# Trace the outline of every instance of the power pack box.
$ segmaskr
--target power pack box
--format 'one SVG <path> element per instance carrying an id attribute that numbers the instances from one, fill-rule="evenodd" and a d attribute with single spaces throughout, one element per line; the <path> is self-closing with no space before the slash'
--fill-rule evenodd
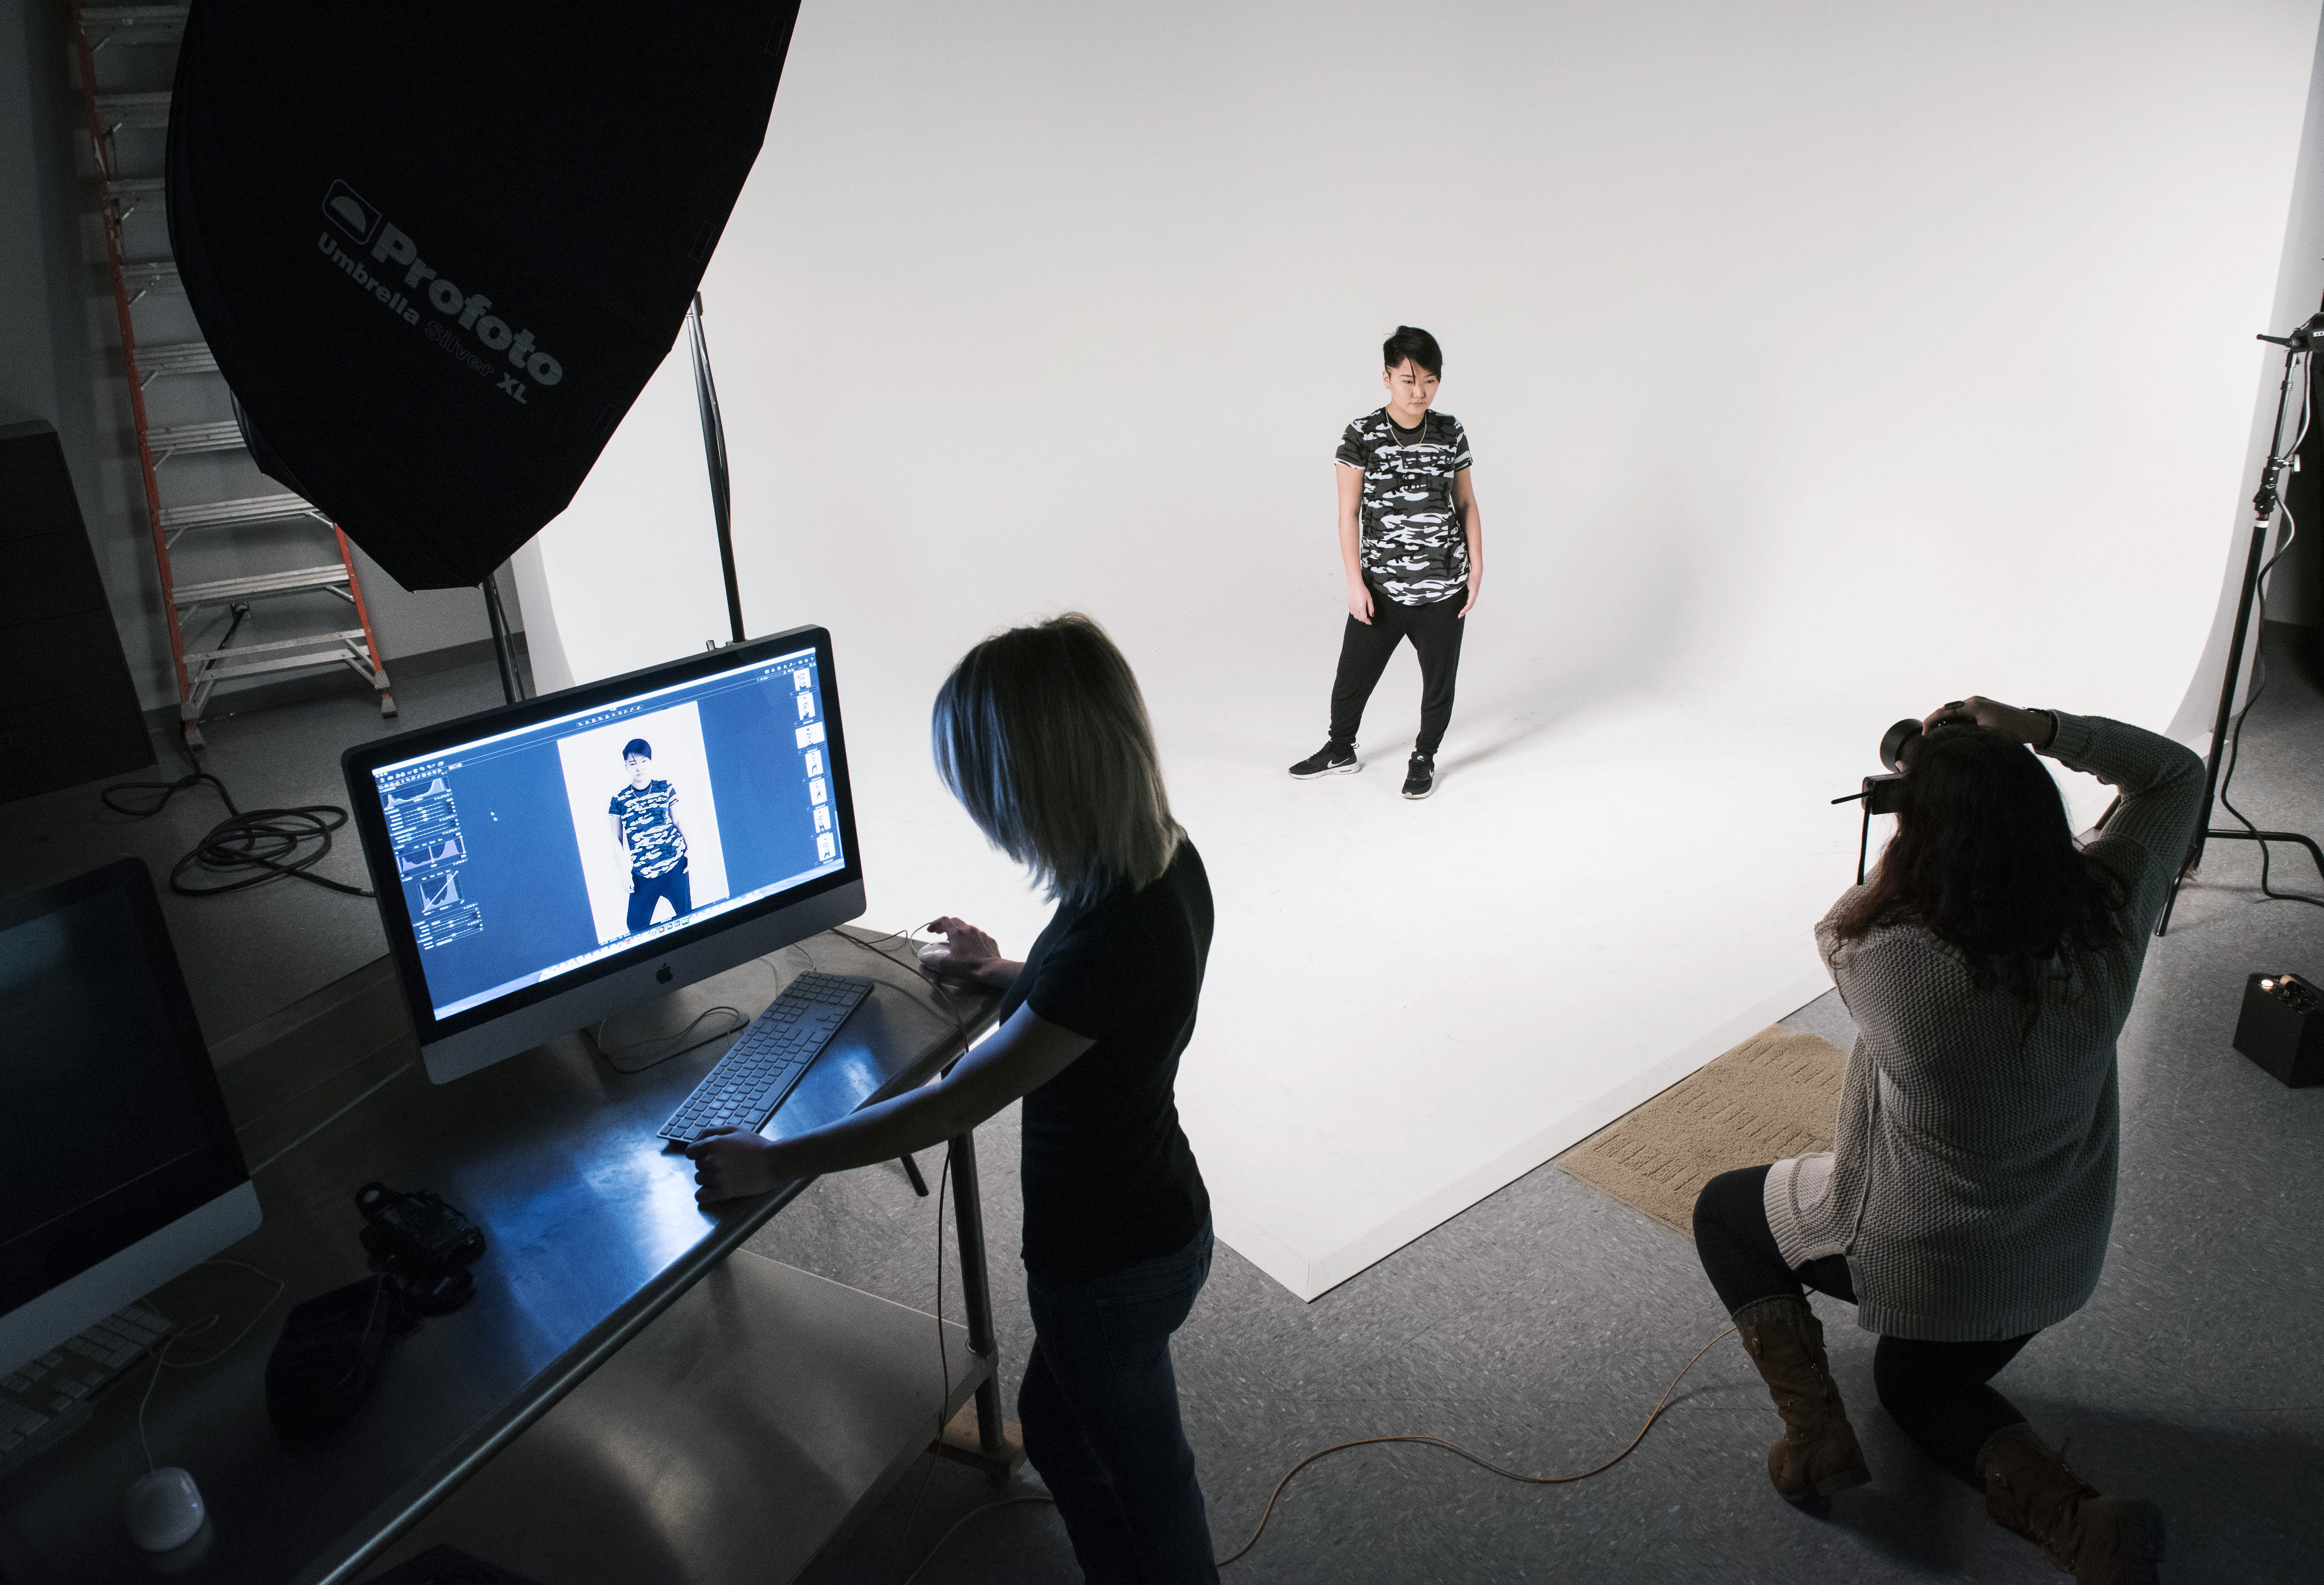
<path id="1" fill-rule="evenodd" d="M 2289 973 L 2250 974 L 2233 1044 L 2235 1048 L 2288 1086 L 2301 1086 L 2324 1081 L 2324 991 Z"/>

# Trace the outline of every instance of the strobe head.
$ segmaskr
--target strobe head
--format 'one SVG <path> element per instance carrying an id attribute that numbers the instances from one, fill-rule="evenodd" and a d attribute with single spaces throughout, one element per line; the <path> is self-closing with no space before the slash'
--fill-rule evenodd
<path id="1" fill-rule="evenodd" d="M 1904 757 L 1913 744 L 1924 733 L 1921 720 L 1908 718 L 1895 722 L 1881 738 L 1878 753 L 1879 761 L 1891 771 L 1901 774 L 1904 771 Z"/>
<path id="2" fill-rule="evenodd" d="M 2324 339 L 2324 312 L 2319 312 L 2304 321 L 2283 337 L 2261 333 L 2256 337 L 2262 341 L 2286 347 L 2294 352 L 2311 352 L 2319 339 Z"/>

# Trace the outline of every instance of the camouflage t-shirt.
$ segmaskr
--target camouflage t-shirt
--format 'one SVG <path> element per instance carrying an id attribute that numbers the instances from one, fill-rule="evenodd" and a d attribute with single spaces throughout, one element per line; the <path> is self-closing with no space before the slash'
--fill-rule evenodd
<path id="1" fill-rule="evenodd" d="M 629 846 L 633 871 L 641 878 L 656 878 L 678 867 L 687 851 L 683 832 L 671 819 L 669 806 L 677 796 L 668 780 L 652 779 L 642 788 L 624 785 L 613 797 L 608 812 L 619 818 L 624 840 Z"/>
<path id="2" fill-rule="evenodd" d="M 1391 598 L 1406 605 L 1429 604 L 1465 593 L 1469 567 L 1464 529 L 1453 498 L 1454 475 L 1472 465 L 1469 443 L 1460 422 L 1450 415 L 1428 411 L 1419 430 L 1398 430 L 1382 407 L 1353 421 L 1346 429 L 1335 456 L 1340 465 L 1362 469 L 1361 565 L 1370 580 Z"/>

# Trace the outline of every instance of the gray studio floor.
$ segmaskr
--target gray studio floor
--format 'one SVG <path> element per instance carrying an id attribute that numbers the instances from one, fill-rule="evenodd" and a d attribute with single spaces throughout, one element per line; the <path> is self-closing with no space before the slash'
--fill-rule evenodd
<path id="1" fill-rule="evenodd" d="M 2324 1214 L 2324 1087 L 2291 1092 L 2229 1048 L 2245 974 L 2257 969 L 2324 972 L 2324 909 L 2256 899 L 2257 852 L 2247 843 L 2218 843 L 2153 952 L 2122 1050 L 2124 1154 L 2113 1256 L 2093 1304 L 2032 1344 L 1998 1382 L 2100 1487 L 2160 1498 L 2173 1525 L 2166 1580 L 2249 1582 L 2324 1579 L 2324 1277 L 2317 1254 Z M 1558 1475 L 1590 1469 L 1623 1447 L 1678 1368 L 1724 1324 L 1684 1239 L 1573 1180 L 1546 1165 L 1310 1304 L 1298 1302 L 1226 1248 L 1176 1349 L 1185 1414 L 1222 1553 L 1242 1544 L 1281 1473 L 1304 1454 L 1350 1438 L 1404 1432 L 1444 1434 L 1519 1470 Z M 1811 1518 L 1774 1497 L 1760 1461 L 1778 1423 L 1733 1340 L 1711 1349 L 1630 1460 L 1578 1486 L 1519 1487 L 1434 1449 L 1373 1446 L 1335 1455 L 1293 1482 L 1262 1542 L 1229 1581 L 1769 1580 L 2044 1580 L 2058 1578 L 2033 1549 L 1986 1522 L 1980 1499 L 1922 1464 L 1873 1403 L 1869 1344 L 1844 1307 L 1818 1300 L 1877 1480 Z M 227 898 L 171 902 L 171 918 L 210 1038 L 219 1040 L 383 951 L 370 904 L 290 883 Z M 922 1309 L 933 1303 L 937 1209 L 889 1166 L 821 1182 L 754 1241 L 761 1252 Z M 362 702 L 330 697 L 217 722 L 209 760 L 246 804 L 337 803 L 337 751 L 379 731 Z M 2251 718 L 2236 800 L 2263 825 L 2324 833 L 2324 796 L 2311 769 L 2324 741 L 2324 699 L 2279 632 L 2271 634 L 2273 683 Z M 12 805 L 5 851 L 20 882 L 71 873 L 127 850 L 161 871 L 216 817 L 198 793 L 160 819 L 124 826 L 79 788 Z M 960 1467 L 923 1459 L 844 1546 L 806 1576 L 816 1585 L 902 1579 L 950 1525 L 995 1497 L 1039 1491 L 1030 1474 L 998 1490 Z M 977 1517 L 917 1577 L 927 1585 L 1077 1579 L 1054 1512 L 1021 1504 Z M 1032 1341 L 1020 1285 L 1009 1279 L 1019 1222 L 1013 1108 L 979 1134 L 1008 1385 Z M 490 666 L 411 677 L 397 689 L 410 725 L 498 702 Z M 1789 1020 L 1847 1044 L 1848 1018 L 1830 995 Z M 2283 857 L 2277 883 L 2324 896 L 2304 857 Z M 324 863 L 337 879 L 362 878 L 351 842 Z"/>

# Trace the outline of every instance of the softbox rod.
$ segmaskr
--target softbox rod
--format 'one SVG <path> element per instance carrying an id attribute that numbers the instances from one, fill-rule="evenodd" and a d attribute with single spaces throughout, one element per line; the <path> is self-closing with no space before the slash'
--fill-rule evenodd
<path id="1" fill-rule="evenodd" d="M 498 664 L 505 703 L 512 705 L 521 701 L 522 695 L 515 666 L 509 627 L 497 587 L 497 572 L 488 576 L 480 586 L 484 599 L 495 659 Z"/>
<path id="2" fill-rule="evenodd" d="M 698 290 L 687 317 L 690 347 L 732 640 L 739 644 L 746 637 L 732 535 L 730 491 L 726 446 L 703 324 L 703 301 Z"/>

